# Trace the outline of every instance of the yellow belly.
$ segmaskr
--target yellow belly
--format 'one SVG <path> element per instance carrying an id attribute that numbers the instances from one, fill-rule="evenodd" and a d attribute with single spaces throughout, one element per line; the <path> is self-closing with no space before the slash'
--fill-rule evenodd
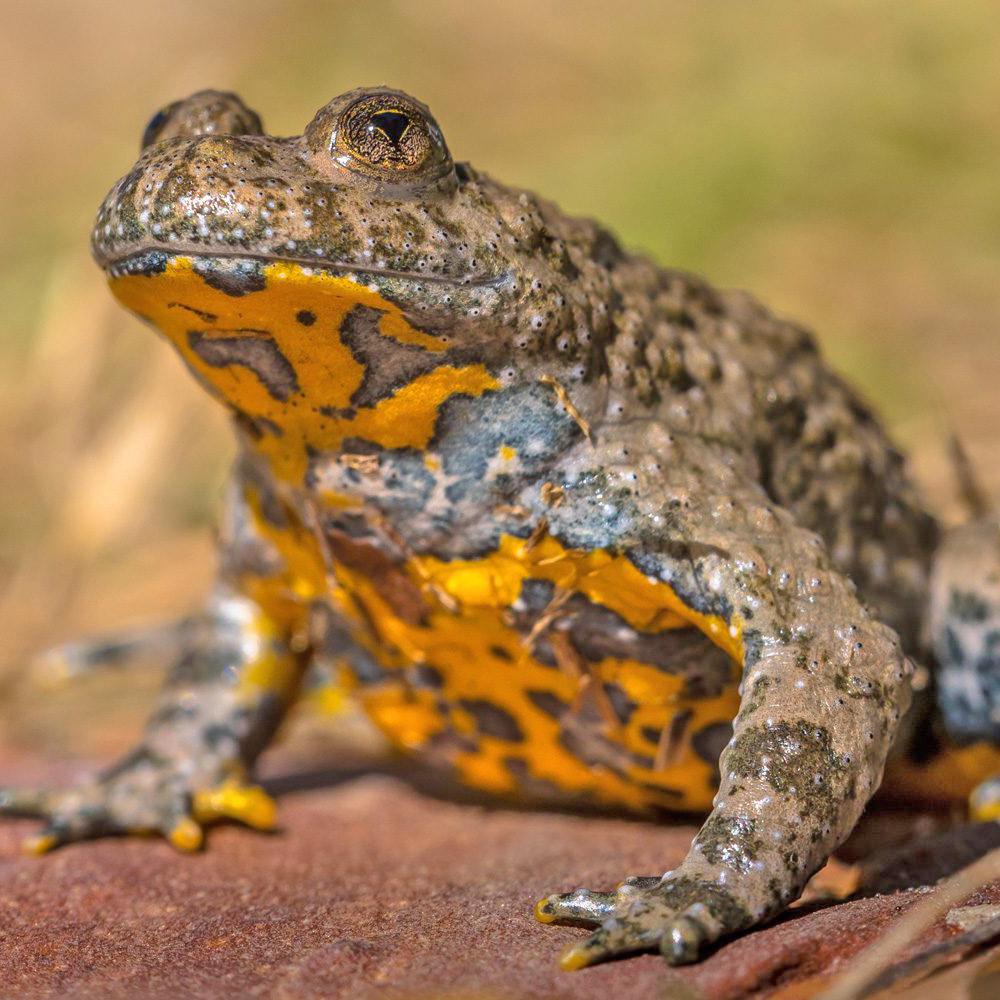
<path id="1" fill-rule="evenodd" d="M 426 747 L 433 737 L 450 730 L 460 734 L 476 735 L 476 720 L 461 707 L 463 701 L 487 701 L 516 719 L 523 738 L 516 743 L 494 736 L 477 734 L 476 749 L 456 750 L 451 758 L 459 779 L 466 785 L 495 794 L 536 797 L 534 789 L 543 783 L 569 799 L 643 812 L 654 810 L 708 811 L 716 788 L 715 769 L 693 751 L 689 735 L 713 723 L 732 721 L 740 701 L 734 689 L 712 700 L 689 702 L 679 696 L 677 678 L 651 677 L 651 669 L 635 662 L 606 660 L 597 666 L 598 683 L 609 681 L 631 690 L 641 690 L 646 698 L 624 726 L 605 723 L 604 737 L 631 755 L 606 764 L 581 759 L 559 740 L 564 724 L 536 709 L 527 692 L 543 691 L 572 704 L 580 684 L 575 678 L 552 676 L 552 671 L 528 659 L 514 665 L 482 656 L 483 648 L 453 646 L 455 657 L 445 670 L 444 701 L 449 707 L 443 712 L 429 693 L 412 691 L 404 684 L 389 684 L 362 694 L 362 703 L 377 726 L 396 744 L 415 751 Z M 694 711 L 684 743 L 665 766 L 656 762 L 659 740 L 646 734 L 661 733 L 689 711 Z M 457 668 L 459 659 L 475 656 L 486 678 L 467 662 L 464 669 Z"/>
<path id="2" fill-rule="evenodd" d="M 708 727 L 730 722 L 738 711 L 739 628 L 687 609 L 668 586 L 651 582 L 622 557 L 569 551 L 548 537 L 531 547 L 522 539 L 504 537 L 497 551 L 479 560 L 444 562 L 430 558 L 409 559 L 404 575 L 423 604 L 420 613 L 400 613 L 401 602 L 362 571 L 337 563 L 340 608 L 367 631 L 369 651 L 387 672 L 388 680 L 357 690 L 369 716 L 394 743 L 413 752 L 441 747 L 461 782 L 492 793 L 516 795 L 543 787 L 577 800 L 641 811 L 653 809 L 706 810 L 716 790 L 715 763 L 696 752 L 691 738 Z M 558 594 L 578 593 L 618 613 L 633 628 L 654 632 L 696 625 L 735 659 L 729 687 L 713 698 L 686 695 L 684 678 L 639 661 L 613 658 L 583 664 L 569 653 L 554 667 L 535 657 L 530 637 L 511 626 L 510 609 L 526 579 L 550 581 Z M 589 729 L 597 735 L 606 760 L 583 759 L 566 732 Z M 614 685 L 635 705 L 624 724 L 614 716 L 603 685 Z M 407 679 L 414 664 L 433 668 L 434 686 L 416 686 Z M 561 719 L 545 706 L 564 706 Z"/>

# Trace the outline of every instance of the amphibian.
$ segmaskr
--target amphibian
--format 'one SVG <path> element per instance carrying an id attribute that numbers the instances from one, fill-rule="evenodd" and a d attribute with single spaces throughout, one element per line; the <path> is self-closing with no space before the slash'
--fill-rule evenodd
<path id="1" fill-rule="evenodd" d="M 225 816 L 268 828 L 275 806 L 252 781 L 254 764 L 301 691 L 304 671 L 322 657 L 391 741 L 440 765 L 462 784 L 508 797 L 592 804 L 641 813 L 708 812 L 686 860 L 668 874 L 629 878 L 611 892 L 581 890 L 544 897 L 536 915 L 597 928 L 563 957 L 566 968 L 657 947 L 671 963 L 693 961 L 708 944 L 779 914 L 851 830 L 875 789 L 911 698 L 914 657 L 941 667 L 939 739 L 974 745 L 917 773 L 958 794 L 997 772 L 1000 641 L 1000 530 L 986 517 L 948 538 L 925 510 L 880 422 L 821 358 L 811 335 L 748 297 L 624 251 L 607 230 L 454 160 L 429 109 L 397 90 L 354 90 L 323 106 L 300 137 L 272 138 L 236 96 L 207 90 L 161 110 L 147 127 L 139 160 L 108 194 L 93 230 L 93 251 L 117 298 L 171 342 L 198 381 L 231 412 L 239 450 L 221 528 L 219 585 L 192 627 L 138 748 L 97 780 L 67 792 L 3 792 L 2 808 L 48 817 L 35 849 L 112 833 L 158 830 L 183 850 L 200 846 L 203 823 Z M 996 785 L 983 785 L 977 800 L 983 816 L 998 813 Z"/>

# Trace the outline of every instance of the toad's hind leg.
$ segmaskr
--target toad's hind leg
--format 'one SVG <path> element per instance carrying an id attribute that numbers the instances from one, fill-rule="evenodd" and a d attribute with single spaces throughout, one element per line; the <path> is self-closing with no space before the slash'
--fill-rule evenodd
<path id="1" fill-rule="evenodd" d="M 947 734 L 959 744 L 989 744 L 1000 747 L 1000 519 L 984 518 L 955 529 L 947 535 L 937 555 L 933 574 L 928 629 L 937 665 L 937 700 Z M 972 792 L 970 804 L 974 818 L 985 820 L 1000 819 L 1000 775 L 993 775 Z"/>

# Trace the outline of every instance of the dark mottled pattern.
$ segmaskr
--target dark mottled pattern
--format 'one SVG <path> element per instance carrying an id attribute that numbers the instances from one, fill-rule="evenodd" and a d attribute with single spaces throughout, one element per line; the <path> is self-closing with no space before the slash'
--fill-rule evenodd
<path id="1" fill-rule="evenodd" d="M 658 668 L 667 673 L 684 676 L 685 681 L 683 698 L 710 698 L 716 696 L 731 685 L 734 667 L 729 658 L 703 634 L 694 629 L 674 629 L 653 633 L 646 633 L 631 629 L 616 613 L 578 597 L 573 599 L 568 606 L 571 610 L 577 606 L 582 610 L 572 618 L 572 641 L 577 650 L 589 661 L 598 662 L 607 657 L 635 660 Z"/>
<path id="2" fill-rule="evenodd" d="M 692 628 L 671 629 L 650 633 L 631 628 L 620 615 L 577 594 L 562 605 L 559 614 L 559 629 L 568 635 L 576 651 L 588 662 L 596 664 L 607 658 L 637 661 L 657 668 L 668 674 L 683 676 L 685 683 L 682 696 L 686 698 L 714 698 L 727 689 L 732 682 L 734 668 L 730 658 L 703 634 Z M 526 636 L 555 597 L 555 586 L 548 581 L 525 580 L 512 618 L 516 627 Z M 534 649 L 537 660 L 554 667 L 558 665 L 545 632 L 536 639 Z"/>
<path id="3" fill-rule="evenodd" d="M 444 687 L 444 678 L 441 671 L 428 664 L 414 664 L 407 672 L 407 677 L 416 688 L 429 688 L 438 690 Z"/>
<path id="4" fill-rule="evenodd" d="M 730 817 L 715 813 L 703 826 L 695 841 L 695 848 L 713 864 L 722 865 L 744 874 L 750 871 L 761 850 L 762 844 L 756 832 L 756 824 L 753 819 L 743 816 Z"/>
<path id="5" fill-rule="evenodd" d="M 935 696 L 948 734 L 961 744 L 984 740 L 1000 745 L 1000 525 L 994 517 L 967 524 L 950 532 L 940 550 L 935 568 L 935 584 L 928 629 L 939 668 L 935 676 Z"/>
<path id="6" fill-rule="evenodd" d="M 662 741 L 665 748 L 665 758 L 668 762 L 672 762 L 678 748 L 684 746 L 684 740 L 690 727 L 694 714 L 692 709 L 686 708 L 676 712 L 671 719 L 665 731 L 648 727 L 644 728 L 643 733 L 648 742 L 659 747 Z"/>
<path id="7" fill-rule="evenodd" d="M 207 284 L 233 297 L 239 297 L 262 290 L 266 287 L 266 281 L 263 275 L 261 262 L 245 259 L 236 260 L 210 260 L 199 264 L 198 268 Z"/>
<path id="8" fill-rule="evenodd" d="M 478 729 L 481 733 L 511 742 L 518 742 L 524 739 L 523 733 L 517 719 L 508 712 L 489 701 L 462 699 L 457 704 L 472 716 Z"/>
<path id="9" fill-rule="evenodd" d="M 835 818 L 838 800 L 852 794 L 845 782 L 850 773 L 850 760 L 834 752 L 829 731 L 804 719 L 745 728 L 732 742 L 722 762 L 727 771 L 723 778 L 724 783 L 732 779 L 756 778 L 764 780 L 775 792 L 788 797 L 801 816 L 808 816 L 822 823 L 830 823 Z"/>
<path id="10" fill-rule="evenodd" d="M 1000 627 L 987 630 L 976 630 L 980 633 L 974 636 L 964 635 L 964 646 L 961 632 L 947 628 L 944 633 L 944 646 L 939 651 L 942 667 L 937 676 L 937 698 L 949 734 L 963 743 L 985 740 L 1000 745 Z"/>
<path id="11" fill-rule="evenodd" d="M 956 588 L 951 591 L 949 599 L 949 614 L 958 623 L 984 623 L 989 619 L 991 610 L 988 602 L 978 594 L 974 592 L 960 590 Z"/>
<path id="12" fill-rule="evenodd" d="M 563 716 L 559 737 L 559 742 L 577 758 L 591 765 L 606 768 L 616 774 L 623 776 L 627 774 L 630 767 L 637 765 L 651 770 L 654 763 L 653 757 L 635 753 L 608 739 L 602 734 L 596 710 L 592 719 L 584 711 Z M 670 795 L 670 790 L 656 785 L 657 790 Z"/>
<path id="13" fill-rule="evenodd" d="M 353 407 L 371 407 L 400 388 L 443 364 L 460 365 L 479 358 L 469 351 L 433 352 L 423 347 L 410 344 L 395 344 L 389 349 L 386 338 L 379 332 L 379 325 L 383 312 L 366 306 L 356 306 L 346 315 L 339 332 L 340 338 L 351 350 L 354 357 L 363 367 L 363 380 L 350 399 Z"/>
<path id="14" fill-rule="evenodd" d="M 208 336 L 198 331 L 189 331 L 188 338 L 190 346 L 203 361 L 215 367 L 241 366 L 251 370 L 275 399 L 285 401 L 299 389 L 295 370 L 274 342 L 268 338 L 267 331 L 251 330 L 241 330 L 238 336 Z"/>
<path id="15" fill-rule="evenodd" d="M 543 690 L 526 689 L 525 695 L 538 709 L 556 719 L 561 719 L 570 709 L 570 705 L 551 692 Z"/>
<path id="16" fill-rule="evenodd" d="M 525 760 L 512 756 L 504 758 L 504 766 L 515 779 L 519 796 L 530 802 L 542 805 L 557 805 L 565 807 L 575 803 L 581 806 L 587 806 L 586 797 L 579 794 L 569 793 L 558 785 L 534 775 Z"/>
<path id="17" fill-rule="evenodd" d="M 604 683 L 603 690 L 617 717 L 622 725 L 626 725 L 637 707 L 637 703 L 629 697 L 621 687 L 613 683 Z"/>
<path id="18" fill-rule="evenodd" d="M 717 765 L 721 753 L 732 737 L 732 724 L 715 723 L 695 732 L 692 738 L 692 744 L 695 751 L 702 760 L 713 765 Z"/>

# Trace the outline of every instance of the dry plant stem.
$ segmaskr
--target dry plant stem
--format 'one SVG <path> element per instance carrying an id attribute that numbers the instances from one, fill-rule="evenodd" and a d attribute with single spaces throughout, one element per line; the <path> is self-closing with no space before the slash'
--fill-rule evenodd
<path id="1" fill-rule="evenodd" d="M 572 401 L 567 390 L 557 379 L 548 374 L 543 374 L 538 377 L 539 382 L 552 388 L 557 398 L 570 416 L 575 421 L 586 438 L 593 446 L 594 438 L 590 424 L 583 416 L 580 411 Z"/>
<path id="2" fill-rule="evenodd" d="M 969 456 L 961 440 L 956 434 L 952 434 L 949 441 L 949 452 L 961 499 L 971 516 L 975 518 L 986 517 L 992 513 L 994 506 L 978 478 Z"/>
<path id="3" fill-rule="evenodd" d="M 1000 879 L 1000 848 L 990 852 L 943 883 L 931 897 L 915 905 L 878 941 L 859 956 L 852 968 L 837 980 L 831 988 L 820 995 L 819 1000 L 852 1000 L 863 995 L 863 991 L 891 964 L 894 958 L 925 930 L 952 907 L 984 884 Z"/>

